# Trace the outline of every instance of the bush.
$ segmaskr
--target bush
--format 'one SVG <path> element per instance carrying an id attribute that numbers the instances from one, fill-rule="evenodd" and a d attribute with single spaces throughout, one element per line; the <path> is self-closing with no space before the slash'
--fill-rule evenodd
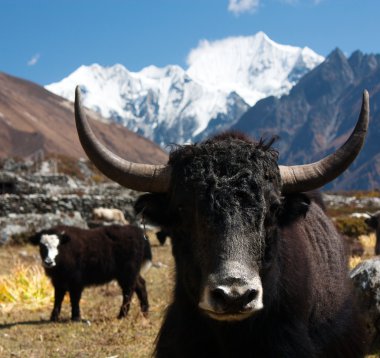
<path id="1" fill-rule="evenodd" d="M 45 306 L 51 303 L 53 299 L 53 290 L 49 280 L 46 276 L 43 269 L 38 266 L 31 266 L 27 267 L 21 264 L 18 264 L 9 275 L 0 275 L 0 308 L 5 310 L 10 309 L 16 304 L 22 304 L 24 308 L 32 309 L 36 309 L 40 307 Z"/>
<path id="2" fill-rule="evenodd" d="M 361 235 L 368 235 L 372 230 L 368 228 L 368 227 L 365 223 L 363 218 L 356 218 L 348 216 L 343 216 L 335 219 L 335 223 L 337 228 L 339 232 L 350 237 L 357 237 Z"/>

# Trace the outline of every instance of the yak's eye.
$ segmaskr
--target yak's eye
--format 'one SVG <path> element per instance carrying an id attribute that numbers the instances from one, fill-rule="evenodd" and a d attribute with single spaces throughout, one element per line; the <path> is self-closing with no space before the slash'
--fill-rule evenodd
<path id="1" fill-rule="evenodd" d="M 41 245 L 40 248 L 41 255 L 42 257 L 46 257 L 48 253 L 47 247 L 45 245 Z"/>
<path id="2" fill-rule="evenodd" d="M 272 213 L 276 213 L 281 209 L 282 203 L 280 199 L 276 198 L 270 203 L 270 210 Z"/>

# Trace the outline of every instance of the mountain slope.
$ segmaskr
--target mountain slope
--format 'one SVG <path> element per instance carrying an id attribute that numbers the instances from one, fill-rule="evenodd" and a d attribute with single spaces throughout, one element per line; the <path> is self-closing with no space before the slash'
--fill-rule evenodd
<path id="1" fill-rule="evenodd" d="M 191 52 L 188 60 L 190 67 L 186 71 L 178 66 L 167 66 L 163 68 L 152 66 L 147 67 L 138 72 L 131 72 L 121 65 L 105 68 L 98 65 L 82 66 L 60 82 L 47 85 L 47 89 L 69 100 L 73 100 L 73 88 L 80 84 L 84 93 L 84 104 L 102 115 L 164 146 L 173 143 L 183 143 L 199 140 L 211 134 L 228 128 L 236 122 L 245 111 L 259 99 L 271 95 L 280 95 L 287 92 L 299 79 L 304 74 L 321 62 L 323 58 L 310 50 L 276 44 L 263 33 L 259 33 L 253 36 L 230 38 L 213 42 L 201 42 L 198 48 Z"/>
<path id="2" fill-rule="evenodd" d="M 368 135 L 365 146 L 357 159 L 344 175 L 335 180 L 329 187 L 336 189 L 371 189 L 380 187 L 380 164 L 379 160 L 380 146 L 378 139 L 380 135 L 380 55 L 365 55 L 357 51 L 348 58 L 337 48 L 328 56 L 324 62 L 308 73 L 293 87 L 289 94 L 280 98 L 269 97 L 260 101 L 242 116 L 233 129 L 244 131 L 254 137 L 265 135 L 277 135 L 281 138 L 277 143 L 280 153 L 280 162 L 288 164 L 299 164 L 314 161 L 331 152 L 343 143 L 353 129 L 359 114 L 363 89 L 368 89 L 370 94 L 371 108 L 371 115 Z"/>
<path id="3" fill-rule="evenodd" d="M 0 72 L 0 157 L 26 157 L 41 149 L 49 153 L 54 153 L 77 158 L 86 156 L 80 144 L 76 131 L 74 119 L 73 104 L 66 100 L 53 94 L 42 87 L 28 81 L 13 77 Z M 158 146 L 118 125 L 105 123 L 98 115 L 89 112 L 89 116 L 92 120 L 92 126 L 97 136 L 106 143 L 107 147 L 125 158 L 138 162 L 165 163 L 168 157 Z"/>

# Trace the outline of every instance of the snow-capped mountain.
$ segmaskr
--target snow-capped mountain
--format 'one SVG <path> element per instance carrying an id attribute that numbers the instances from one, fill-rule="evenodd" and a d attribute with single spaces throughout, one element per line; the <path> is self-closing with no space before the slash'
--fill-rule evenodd
<path id="1" fill-rule="evenodd" d="M 262 31 L 253 36 L 245 37 L 233 37 L 212 42 L 202 41 L 197 48 L 192 50 L 188 57 L 188 70 L 175 65 L 170 65 L 163 68 L 149 66 L 138 72 L 130 72 L 122 65 L 118 64 L 111 67 L 103 67 L 99 65 L 82 66 L 60 82 L 49 85 L 45 88 L 70 100 L 74 100 L 74 90 L 76 85 L 81 85 L 83 93 L 84 105 L 100 113 L 103 117 L 112 119 L 164 146 L 171 143 L 183 143 L 201 139 L 215 132 L 231 127 L 249 107 L 255 104 L 260 99 L 271 95 L 278 96 L 287 93 L 303 75 L 325 59 L 308 48 L 301 48 L 277 44 L 266 36 Z"/>
<path id="2" fill-rule="evenodd" d="M 302 48 L 278 44 L 270 39 L 265 33 L 260 32 L 253 36 L 245 37 L 233 37 L 211 42 L 201 41 L 198 47 L 190 52 L 187 61 L 189 65 L 187 72 L 190 77 L 205 85 L 224 90 L 228 92 L 234 91 L 252 107 L 260 99 L 270 95 L 279 96 L 289 91 L 299 79 L 303 75 L 325 59 L 307 47 Z"/>

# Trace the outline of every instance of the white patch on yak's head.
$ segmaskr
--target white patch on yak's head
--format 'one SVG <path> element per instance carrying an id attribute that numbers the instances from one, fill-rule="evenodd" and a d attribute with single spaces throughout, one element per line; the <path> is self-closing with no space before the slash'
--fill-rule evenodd
<path id="1" fill-rule="evenodd" d="M 40 245 L 41 255 L 43 263 L 43 265 L 47 268 L 51 268 L 57 265 L 55 259 L 59 252 L 58 251 L 58 247 L 60 243 L 59 237 L 57 235 L 53 234 L 51 235 L 45 234 L 41 236 Z"/>

